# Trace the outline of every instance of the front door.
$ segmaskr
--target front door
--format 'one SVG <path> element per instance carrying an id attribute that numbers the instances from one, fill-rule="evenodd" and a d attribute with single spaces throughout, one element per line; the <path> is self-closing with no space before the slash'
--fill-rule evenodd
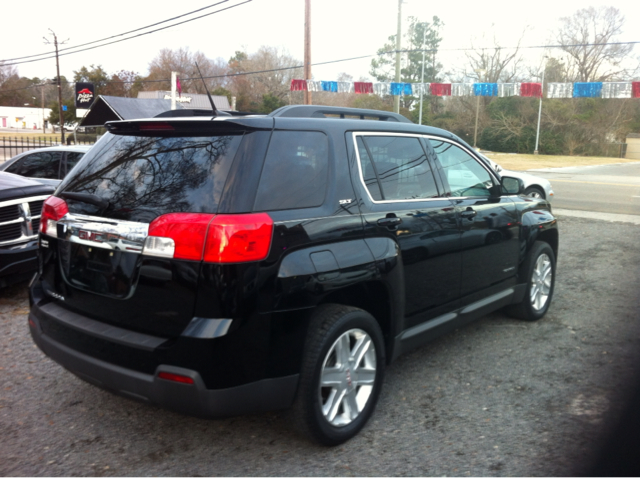
<path id="1" fill-rule="evenodd" d="M 462 263 L 461 288 L 460 293 L 463 304 L 475 300 L 474 293 L 486 290 L 493 286 L 500 287 L 504 282 L 516 276 L 519 253 L 519 227 L 516 208 L 511 198 L 491 195 L 491 188 L 497 184 L 497 179 L 467 150 L 460 145 L 448 140 L 437 138 L 430 138 L 430 142 L 437 154 L 442 178 L 447 185 L 457 213 L 461 231 Z"/>
<path id="2" fill-rule="evenodd" d="M 377 133 L 359 133 L 353 135 L 357 146 L 359 183 L 357 187 L 361 194 L 361 203 L 366 237 L 388 237 L 398 244 L 400 249 L 405 285 L 405 329 L 441 313 L 443 308 L 454 308 L 459 294 L 461 262 L 460 243 L 460 233 L 454 206 L 450 199 L 443 196 L 437 185 L 432 166 L 435 158 L 430 158 L 419 137 L 405 134 Z"/>

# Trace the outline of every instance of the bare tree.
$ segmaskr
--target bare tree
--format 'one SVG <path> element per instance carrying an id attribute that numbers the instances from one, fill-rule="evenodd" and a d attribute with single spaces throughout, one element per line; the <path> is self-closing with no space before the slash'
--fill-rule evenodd
<path id="1" fill-rule="evenodd" d="M 494 36 L 492 41 L 494 45 L 492 48 L 476 48 L 472 46 L 471 50 L 465 54 L 468 60 L 469 66 L 469 70 L 465 69 L 464 73 L 466 77 L 477 79 L 481 82 L 488 82 L 495 83 L 499 81 L 506 82 L 511 82 L 517 80 L 521 73 L 522 58 L 520 54 L 520 45 L 524 35 L 524 32 L 516 47 L 512 49 L 508 49 L 502 48 Z M 483 34 L 482 42 L 486 40 Z"/>
<path id="2" fill-rule="evenodd" d="M 615 44 L 617 37 L 621 34 L 625 19 L 617 8 L 602 6 L 598 8 L 590 7 L 578 10 L 573 16 L 560 18 L 562 25 L 556 35 L 557 42 L 562 46 L 562 50 L 567 53 L 570 61 L 569 71 L 575 80 L 585 82 L 627 78 L 629 74 L 621 64 L 628 56 L 634 45 L 626 44 Z"/>
<path id="3" fill-rule="evenodd" d="M 154 80 L 154 83 L 145 83 L 145 90 L 167 90 L 171 88 L 170 81 L 172 71 L 177 71 L 181 78 L 199 78 L 191 81 L 181 81 L 183 89 L 191 93 L 205 93 L 204 89 L 195 65 L 197 63 L 205 79 L 208 89 L 212 90 L 221 87 L 225 87 L 227 83 L 226 75 L 228 68 L 225 61 L 220 58 L 213 60 L 209 59 L 200 51 L 193 53 L 187 48 L 181 48 L 174 50 L 164 47 L 149 64 L 149 74 L 145 80 Z"/>

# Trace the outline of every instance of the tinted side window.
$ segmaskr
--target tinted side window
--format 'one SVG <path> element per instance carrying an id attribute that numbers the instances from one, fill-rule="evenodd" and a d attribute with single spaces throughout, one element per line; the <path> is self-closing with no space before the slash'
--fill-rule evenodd
<path id="1" fill-rule="evenodd" d="M 429 140 L 436 153 L 445 173 L 445 177 L 450 187 L 452 196 L 490 196 L 490 189 L 493 185 L 490 173 L 480 165 L 478 161 L 467 152 L 453 143 L 433 139 Z"/>
<path id="2" fill-rule="evenodd" d="M 381 191 L 382 200 L 402 200 L 421 199 L 437 197 L 438 192 L 432 172 L 424 150 L 417 137 L 393 136 L 363 136 L 358 140 L 361 167 L 365 184 L 372 198 L 377 201 L 376 182 Z M 364 148 L 366 155 L 362 154 Z"/>
<path id="3" fill-rule="evenodd" d="M 76 152 L 67 152 L 66 155 L 66 170 L 65 174 L 69 174 L 68 173 L 79 161 L 84 155 L 84 153 Z"/>
<path id="4" fill-rule="evenodd" d="M 325 134 L 318 132 L 284 131 L 275 131 L 272 136 L 265 160 L 253 210 L 260 211 L 314 207 L 322 205 L 327 187 L 328 165 L 328 140 Z"/>
<path id="5" fill-rule="evenodd" d="M 7 171 L 24 176 L 34 178 L 55 179 L 59 179 L 59 169 L 62 156 L 62 152 L 57 152 L 44 152 L 31 154 L 26 156 L 12 165 Z"/>

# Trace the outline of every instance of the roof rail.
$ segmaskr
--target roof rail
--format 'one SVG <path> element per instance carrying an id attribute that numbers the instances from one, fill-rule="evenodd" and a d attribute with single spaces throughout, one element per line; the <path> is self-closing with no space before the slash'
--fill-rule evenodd
<path id="1" fill-rule="evenodd" d="M 370 120 L 387 121 L 407 123 L 414 123 L 400 114 L 391 112 L 376 110 L 353 108 L 325 106 L 319 105 L 291 105 L 282 107 L 272 112 L 267 116 L 278 117 L 313 118 L 326 118 L 332 116 L 337 116 L 342 119 L 353 119 Z"/>

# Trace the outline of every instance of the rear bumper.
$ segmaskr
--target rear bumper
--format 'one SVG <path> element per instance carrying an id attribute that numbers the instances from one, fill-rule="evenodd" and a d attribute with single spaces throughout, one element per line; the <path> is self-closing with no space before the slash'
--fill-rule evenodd
<path id="1" fill-rule="evenodd" d="M 46 320 L 57 320 L 34 303 L 29 316 L 29 327 L 34 341 L 45 354 L 85 381 L 118 394 L 148 402 L 185 414 L 208 418 L 220 417 L 288 408 L 293 402 L 298 382 L 298 374 L 282 377 L 265 379 L 225 389 L 207 389 L 198 371 L 170 365 L 159 365 L 153 374 L 141 373 L 85 354 L 55 340 L 44 332 L 40 324 L 39 315 L 47 314 Z M 191 377 L 194 384 L 185 384 L 166 380 L 158 377 L 161 371 Z M 110 340 L 123 340 L 114 335 L 113 328 L 109 328 Z"/>

